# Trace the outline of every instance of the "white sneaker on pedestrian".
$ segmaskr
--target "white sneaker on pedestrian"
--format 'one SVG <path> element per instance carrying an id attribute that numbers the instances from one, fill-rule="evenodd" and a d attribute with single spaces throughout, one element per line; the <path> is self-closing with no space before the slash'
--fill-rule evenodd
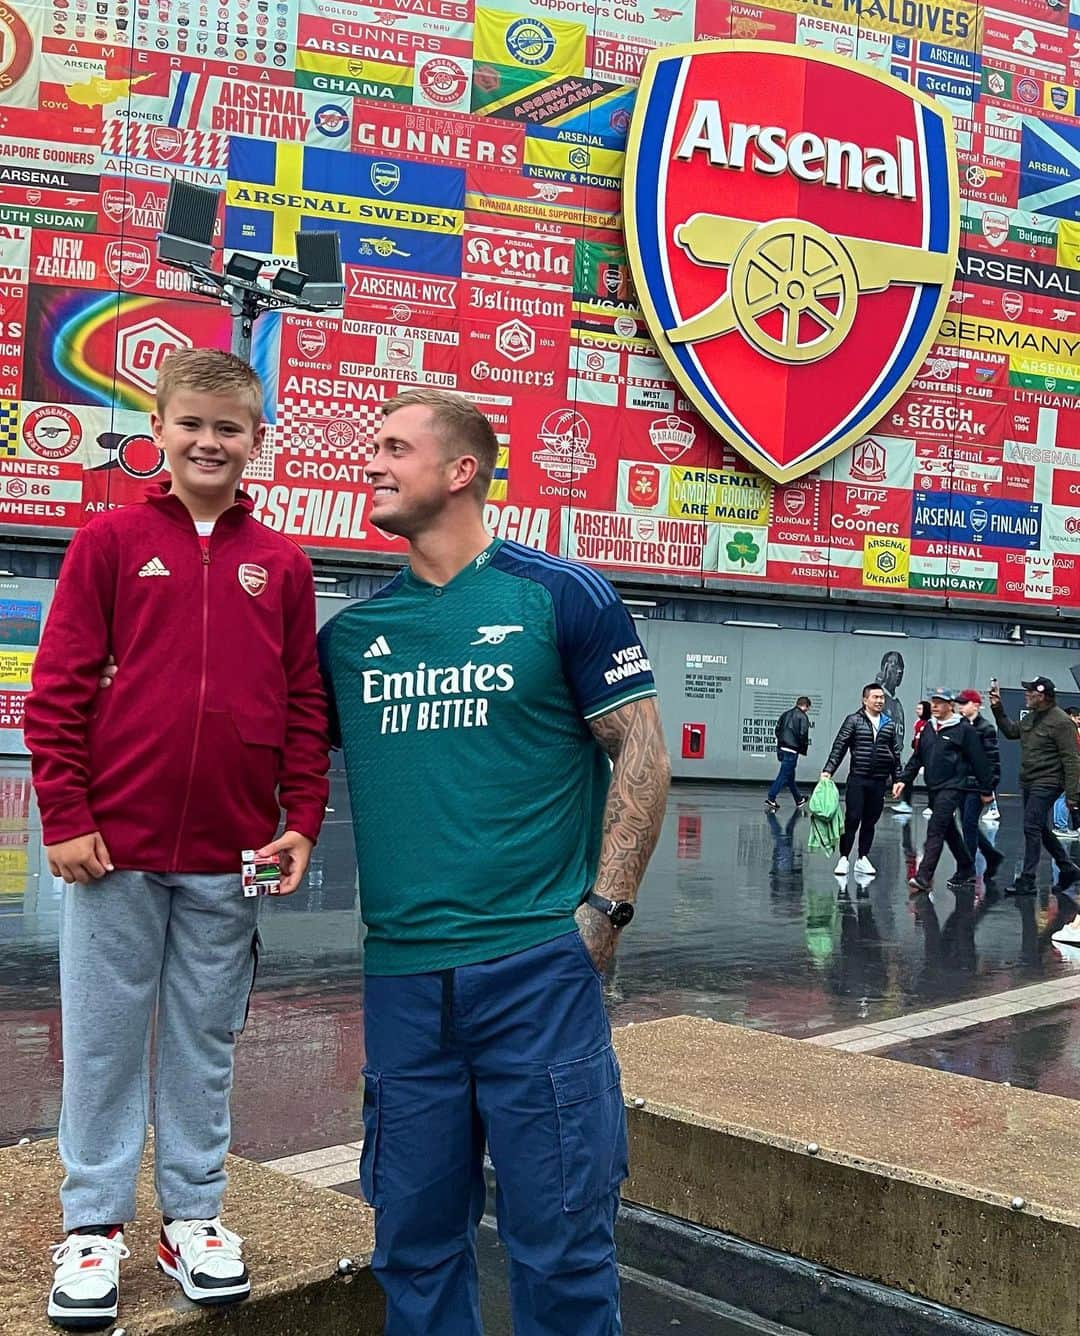
<path id="1" fill-rule="evenodd" d="M 845 856 L 841 856 L 834 870 L 834 874 L 838 876 L 847 876 L 849 869 L 849 859 Z"/>
<path id="2" fill-rule="evenodd" d="M 911 804 L 902 800 L 894 803 L 893 808 L 894 813 L 901 814 L 911 814 L 913 810 Z"/>
<path id="3" fill-rule="evenodd" d="M 47 1307 L 47 1316 L 54 1325 L 71 1329 L 87 1329 L 106 1326 L 117 1317 L 120 1261 L 130 1255 L 120 1230 L 110 1235 L 70 1233 L 64 1243 L 53 1248 L 52 1257 L 56 1269 Z"/>
<path id="4" fill-rule="evenodd" d="M 1071 828 L 1063 830 L 1055 828 L 1054 833 L 1059 840 L 1071 840 L 1080 839 L 1080 831 Z"/>
<path id="5" fill-rule="evenodd" d="M 868 857 L 859 857 L 855 864 L 855 872 L 857 876 L 873 877 L 876 876 L 876 870 Z"/>
<path id="6" fill-rule="evenodd" d="M 932 815 L 932 808 L 928 807 L 923 811 L 922 815 L 924 819 L 929 819 Z"/>
<path id="7" fill-rule="evenodd" d="M 1062 943 L 1080 946 L 1080 916 L 1078 916 L 1052 934 L 1051 940 L 1057 943 Z"/>
<path id="8" fill-rule="evenodd" d="M 162 1227 L 158 1248 L 158 1264 L 162 1271 L 177 1280 L 186 1296 L 197 1303 L 212 1304 L 233 1302 L 247 1297 L 250 1292 L 250 1280 L 241 1252 L 243 1239 L 225 1228 L 218 1217 L 209 1219 L 177 1220 Z"/>

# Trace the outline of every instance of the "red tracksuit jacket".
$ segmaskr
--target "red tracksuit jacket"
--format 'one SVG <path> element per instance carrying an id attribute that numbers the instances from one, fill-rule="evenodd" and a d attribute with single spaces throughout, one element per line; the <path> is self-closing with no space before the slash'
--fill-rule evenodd
<path id="1" fill-rule="evenodd" d="M 262 846 L 274 836 L 282 807 L 288 828 L 317 839 L 327 803 L 328 738 L 326 704 L 317 661 L 314 589 L 310 562 L 294 543 L 257 522 L 244 495 L 218 519 L 205 553 L 187 508 L 164 487 L 155 487 L 144 502 L 98 516 L 77 534 L 68 551 L 36 659 L 25 714 L 25 732 L 46 845 L 100 830 L 116 868 L 154 872 L 239 872 L 242 849 Z M 120 668 L 111 688 L 99 689 L 99 673 L 111 652 Z"/>

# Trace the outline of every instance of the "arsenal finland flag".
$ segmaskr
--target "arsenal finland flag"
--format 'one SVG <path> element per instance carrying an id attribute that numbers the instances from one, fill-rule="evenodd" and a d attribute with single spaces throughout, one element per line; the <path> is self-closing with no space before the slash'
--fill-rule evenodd
<path id="1" fill-rule="evenodd" d="M 646 62 L 628 146 L 624 213 L 633 275 L 653 337 L 683 390 L 707 420 L 747 459 L 780 482 L 817 468 L 866 432 L 903 393 L 934 337 L 953 282 L 959 233 L 956 151 L 950 113 L 910 86 L 849 59 L 774 44 L 732 41 L 657 49 Z"/>

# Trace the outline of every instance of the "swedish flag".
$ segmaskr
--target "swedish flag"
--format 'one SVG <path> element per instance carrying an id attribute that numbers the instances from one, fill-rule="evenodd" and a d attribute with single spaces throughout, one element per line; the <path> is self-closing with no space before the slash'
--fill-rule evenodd
<path id="1" fill-rule="evenodd" d="M 340 235 L 343 262 L 453 276 L 460 274 L 465 178 L 463 169 L 338 152 L 296 144 L 232 137 L 230 146 L 225 235 L 225 246 L 270 255 L 292 254 L 295 230 L 337 230 Z"/>

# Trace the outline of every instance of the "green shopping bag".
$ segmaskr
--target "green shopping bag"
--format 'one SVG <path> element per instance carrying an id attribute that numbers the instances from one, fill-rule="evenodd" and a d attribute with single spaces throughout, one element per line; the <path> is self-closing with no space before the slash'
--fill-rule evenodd
<path id="1" fill-rule="evenodd" d="M 811 824 L 808 847 L 811 851 L 819 850 L 828 855 L 834 854 L 838 848 L 843 826 L 839 795 L 836 785 L 830 777 L 819 779 L 810 798 L 809 809 Z"/>

